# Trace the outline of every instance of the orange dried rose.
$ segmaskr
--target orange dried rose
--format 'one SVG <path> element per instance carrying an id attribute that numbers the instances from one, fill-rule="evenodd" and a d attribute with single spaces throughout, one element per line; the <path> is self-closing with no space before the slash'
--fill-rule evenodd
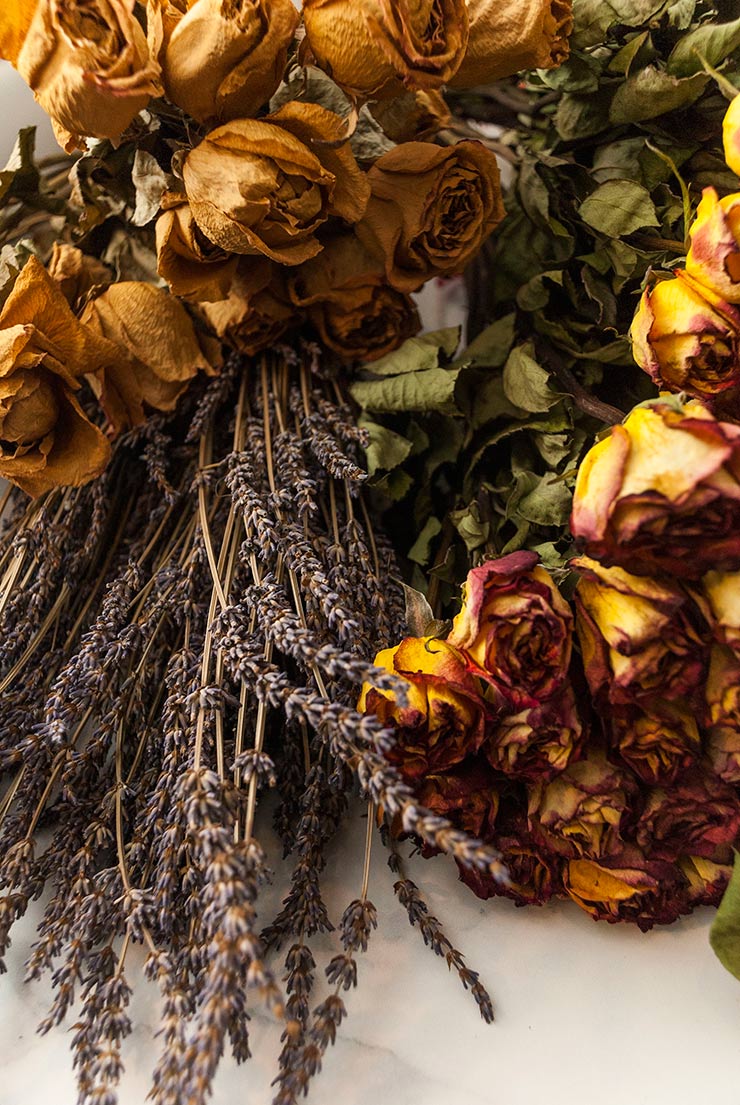
<path id="1" fill-rule="evenodd" d="M 156 222 L 157 271 L 167 282 L 172 292 L 183 300 L 195 302 L 221 300 L 227 295 L 236 271 L 238 257 L 223 250 L 208 240 L 200 230 L 186 200 L 177 198 L 170 205 L 166 197 L 163 201 L 164 210 Z"/>
<path id="2" fill-rule="evenodd" d="M 59 486 L 80 486 L 100 474 L 109 459 L 110 447 L 103 433 L 87 418 L 75 394 L 85 373 L 97 373 L 115 352 L 115 347 L 77 321 L 62 293 L 36 258 L 31 257 L 18 277 L 0 313 L 0 474 L 34 497 Z"/>
<path id="3" fill-rule="evenodd" d="M 84 305 L 85 300 L 92 290 L 110 284 L 113 279 L 111 271 L 98 259 L 84 253 L 79 249 L 66 243 L 56 242 L 52 249 L 52 253 L 47 266 L 47 270 L 52 279 L 57 283 L 63 295 L 75 312 Z"/>
<path id="4" fill-rule="evenodd" d="M 39 0 L 14 64 L 33 91 L 37 100 L 51 118 L 60 144 L 69 152 L 77 148 L 85 148 L 84 137 L 117 139 L 153 96 L 161 94 L 158 63 L 150 56 L 146 36 L 134 14 L 134 0 L 88 0 L 84 5 L 67 0 Z M 18 43 L 12 28 L 0 23 L 0 53 L 11 55 Z"/>
<path id="5" fill-rule="evenodd" d="M 411 297 L 390 286 L 382 270 L 354 235 L 348 234 L 337 237 L 328 243 L 322 254 L 293 272 L 288 281 L 289 294 L 294 304 L 305 309 L 325 345 L 332 349 L 344 360 L 372 361 L 391 352 L 420 329 L 420 321 Z"/>
<path id="6" fill-rule="evenodd" d="M 262 120 L 240 119 L 213 130 L 187 157 L 182 168 L 185 187 L 195 221 L 209 240 L 227 251 L 244 254 L 262 254 L 285 265 L 296 265 L 316 255 L 322 249 L 315 232 L 331 216 L 338 216 L 352 223 L 362 218 L 369 194 L 369 185 L 347 144 L 332 148 L 346 133 L 343 119 L 316 104 L 292 102 Z"/>
<path id="7" fill-rule="evenodd" d="M 460 274 L 488 235 L 505 215 L 496 156 L 477 141 L 464 141 L 447 148 L 420 142 L 403 143 L 380 157 L 368 174 L 372 192 L 365 216 L 355 230 L 367 248 L 383 261 L 388 279 L 394 286 L 406 291 L 416 290 L 432 276 Z"/>
<path id="8" fill-rule="evenodd" d="M 435 89 L 448 82 L 460 65 L 468 42 L 468 19 L 465 0 L 303 0 L 303 15 L 308 43 L 317 63 L 342 87 L 353 94 L 381 98 L 396 95 L 404 89 Z"/>
<path id="9" fill-rule="evenodd" d="M 399 143 L 422 139 L 431 136 L 450 123 L 451 117 L 448 106 L 441 93 L 434 91 L 416 91 L 402 94 L 389 99 L 375 102 L 369 105 L 370 112 L 383 131 L 392 141 Z"/>
<path id="10" fill-rule="evenodd" d="M 171 410 L 194 376 L 200 371 L 212 374 L 214 368 L 201 350 L 192 320 L 178 300 L 164 291 L 147 283 L 123 281 L 113 285 L 86 306 L 81 317 L 87 327 L 114 343 L 115 354 L 108 358 L 99 377 L 94 383 L 100 395 L 100 400 L 114 428 L 118 430 L 144 422 L 144 406 L 163 411 Z"/>
<path id="11" fill-rule="evenodd" d="M 286 64 L 288 49 L 299 20 L 299 14 L 291 0 L 192 0 L 186 13 L 173 27 L 162 55 L 163 79 L 168 98 L 200 122 L 223 121 L 252 115 L 268 101 L 279 85 Z"/>
<path id="12" fill-rule="evenodd" d="M 466 0 L 470 29 L 468 47 L 461 65 L 449 83 L 454 87 L 467 88 L 492 82 L 530 68 L 554 68 L 563 62 L 569 55 L 568 37 L 573 29 L 572 0 Z"/>
<path id="13" fill-rule="evenodd" d="M 218 336 L 236 350 L 250 356 L 273 345 L 299 315 L 290 303 L 283 284 L 281 268 L 263 258 L 246 258 L 241 261 L 227 299 L 202 305 L 201 312 L 206 321 Z"/>

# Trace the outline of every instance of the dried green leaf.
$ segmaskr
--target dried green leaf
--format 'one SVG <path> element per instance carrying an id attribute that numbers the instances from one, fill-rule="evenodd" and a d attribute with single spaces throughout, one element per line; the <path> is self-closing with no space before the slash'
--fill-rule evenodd
<path id="1" fill-rule="evenodd" d="M 38 194 L 40 175 L 34 159 L 36 129 L 34 125 L 20 130 L 12 151 L 4 169 L 0 171 L 0 204 L 7 198 L 22 199 Z"/>
<path id="2" fill-rule="evenodd" d="M 516 314 L 512 312 L 497 320 L 483 330 L 464 350 L 463 358 L 465 362 L 484 367 L 498 367 L 504 364 L 513 344 L 515 330 Z"/>
<path id="3" fill-rule="evenodd" d="M 552 475 L 548 474 L 539 479 L 535 486 L 519 500 L 516 510 L 521 517 L 532 524 L 544 526 L 563 526 L 567 523 L 571 510 L 572 494 L 562 481 L 554 481 Z"/>
<path id="4" fill-rule="evenodd" d="M 701 72 L 687 78 L 680 78 L 654 66 L 648 66 L 631 76 L 615 91 L 608 116 L 613 124 L 633 123 L 653 118 L 693 103 L 703 91 L 709 79 L 708 75 Z"/>
<path id="5" fill-rule="evenodd" d="M 411 636 L 420 637 L 428 635 L 428 627 L 435 622 L 433 611 L 425 595 L 421 591 L 402 583 L 405 599 L 405 615 L 407 627 Z"/>
<path id="6" fill-rule="evenodd" d="M 358 381 L 351 385 L 349 390 L 356 402 L 365 410 L 381 413 L 412 411 L 440 411 L 450 413 L 455 410 L 454 397 L 455 384 L 459 370 L 436 367 L 421 371 L 407 370 L 401 375 Z"/>
<path id="7" fill-rule="evenodd" d="M 476 502 L 472 502 L 467 507 L 450 513 L 450 519 L 455 527 L 469 552 L 473 552 L 485 545 L 490 535 L 490 526 L 489 522 L 481 520 L 479 507 Z"/>
<path id="8" fill-rule="evenodd" d="M 666 65 L 668 72 L 678 77 L 687 77 L 703 71 L 703 58 L 713 66 L 721 65 L 740 45 L 740 19 L 725 23 L 709 23 L 698 26 L 679 39 L 668 58 Z"/>
<path id="9" fill-rule="evenodd" d="M 595 230 L 612 238 L 620 238 L 644 227 L 659 227 L 659 220 L 651 196 L 643 186 L 631 180 L 612 179 L 598 186 L 594 192 L 580 205 L 579 212 L 582 219 Z"/>
<path id="10" fill-rule="evenodd" d="M 561 98 L 554 116 L 554 123 L 560 137 L 564 140 L 569 141 L 597 134 L 607 129 L 610 125 L 611 91 L 602 88 L 598 93 L 588 95 L 564 94 Z"/>
<path id="11" fill-rule="evenodd" d="M 397 467 L 407 459 L 412 449 L 412 442 L 403 436 L 380 424 L 369 419 L 360 419 L 358 424 L 360 428 L 366 430 L 369 436 L 369 444 L 365 449 L 369 475 L 373 476 L 379 470 L 388 471 Z"/>
<path id="12" fill-rule="evenodd" d="M 396 350 L 369 365 L 368 370 L 375 376 L 395 376 L 434 368 L 439 365 L 441 352 L 447 360 L 453 356 L 460 342 L 461 326 L 455 326 L 431 332 L 408 339 Z"/>
<path id="13" fill-rule="evenodd" d="M 430 517 L 425 524 L 407 555 L 409 559 L 423 566 L 430 561 L 432 543 L 442 530 L 442 525 L 439 519 L 435 517 Z"/>
<path id="14" fill-rule="evenodd" d="M 559 396 L 549 388 L 549 374 L 532 357 L 529 351 L 532 347 L 520 344 L 511 351 L 504 368 L 503 387 L 506 397 L 511 403 L 525 411 L 535 413 L 547 411 L 559 401 Z"/>

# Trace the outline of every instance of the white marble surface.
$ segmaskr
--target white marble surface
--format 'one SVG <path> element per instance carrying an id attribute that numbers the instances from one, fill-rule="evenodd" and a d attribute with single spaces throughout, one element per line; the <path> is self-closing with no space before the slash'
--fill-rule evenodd
<path id="1" fill-rule="evenodd" d="M 722 970 L 706 942 L 712 912 L 705 909 L 671 927 L 643 934 L 634 928 L 597 923 L 564 902 L 540 909 L 517 909 L 508 901 L 481 903 L 457 882 L 454 866 L 443 858 L 409 863 L 410 874 L 426 888 L 431 907 L 493 992 L 497 1021 L 487 1028 L 455 977 L 425 948 L 395 899 L 382 848 L 375 844 L 370 895 L 378 908 L 380 925 L 360 966 L 360 987 L 347 996 L 348 1017 L 308 1100 L 316 1105 L 457 1105 L 570 1105 L 581 1102 L 611 1105 L 698 1105 L 740 1102 L 740 985 Z M 1 1105 L 74 1105 L 76 1094 L 69 1051 L 69 1033 L 61 1030 L 41 1039 L 34 1028 L 45 1012 L 49 995 L 43 986 L 22 984 L 23 964 L 39 907 L 18 928 L 8 961 L 9 973 L 0 979 Z M 279 1046 L 276 1026 L 255 1009 L 253 1023 L 254 1060 L 241 1069 L 225 1061 L 215 1086 L 214 1105 L 242 1102 L 267 1105 Z M 127 1073 L 119 1105 L 144 1105 L 156 1054 L 157 995 L 142 982 L 131 1005 L 137 1027 L 125 1050 Z M 333 846 L 327 876 L 333 918 L 357 894 L 364 834 L 363 810 L 357 806 L 340 844 Z M 40 118 L 34 103 L 8 68 L 0 65 L 0 165 L 11 149 L 16 129 Z M 55 148 L 47 125 L 39 141 L 43 153 Z M 336 941 L 326 937 L 324 963 L 336 949 Z"/>

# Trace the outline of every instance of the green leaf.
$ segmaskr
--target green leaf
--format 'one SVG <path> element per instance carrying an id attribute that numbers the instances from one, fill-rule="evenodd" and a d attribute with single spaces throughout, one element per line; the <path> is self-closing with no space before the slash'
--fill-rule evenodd
<path id="1" fill-rule="evenodd" d="M 547 87 L 558 91 L 577 92 L 583 93 L 597 91 L 599 84 L 599 65 L 590 55 L 573 53 L 568 60 L 556 68 L 548 70 L 538 70 L 538 76 Z"/>
<path id="2" fill-rule="evenodd" d="M 653 118 L 693 103 L 703 91 L 709 79 L 708 74 L 700 73 L 684 78 L 679 78 L 664 70 L 651 65 L 630 76 L 619 86 L 612 100 L 609 115 L 610 121 L 614 124 L 633 123 Z"/>
<path id="3" fill-rule="evenodd" d="M 407 555 L 409 559 L 423 566 L 428 563 L 431 555 L 431 548 L 433 540 L 442 531 L 442 525 L 439 519 L 435 517 L 430 517 L 427 521 Z"/>
<path id="4" fill-rule="evenodd" d="M 655 207 L 646 189 L 635 181 L 611 179 L 602 184 L 580 205 L 579 213 L 584 222 L 594 229 L 612 238 L 620 238 L 644 227 L 659 227 L 659 221 Z"/>
<path id="5" fill-rule="evenodd" d="M 567 93 L 562 96 L 554 116 L 554 123 L 560 137 L 567 141 L 594 135 L 606 130 L 610 124 L 610 112 L 611 92 L 602 88 L 598 93 L 586 96 Z"/>
<path id="6" fill-rule="evenodd" d="M 6 166 L 0 173 L 0 203 L 6 198 L 19 198 L 37 194 L 40 181 L 40 175 L 34 159 L 36 128 L 32 126 L 20 130 Z"/>
<path id="7" fill-rule="evenodd" d="M 466 362 L 485 367 L 499 367 L 504 364 L 512 346 L 515 332 L 516 314 L 512 312 L 494 322 L 481 332 L 466 348 L 463 355 Z"/>
<path id="8" fill-rule="evenodd" d="M 527 346 L 520 345 L 514 348 L 508 358 L 504 369 L 503 386 L 506 397 L 515 406 L 532 413 L 545 412 L 560 399 L 549 387 L 549 374 L 529 354 Z"/>
<path id="9" fill-rule="evenodd" d="M 465 508 L 450 513 L 450 519 L 464 542 L 469 552 L 473 552 L 483 546 L 488 540 L 490 533 L 490 524 L 486 521 L 481 521 L 479 507 L 476 502 L 472 502 Z"/>
<path id="10" fill-rule="evenodd" d="M 455 326 L 408 339 L 398 349 L 367 366 L 369 371 L 375 376 L 395 376 L 438 367 L 440 359 L 440 350 L 448 358 L 454 354 L 460 341 L 461 327 Z"/>
<path id="11" fill-rule="evenodd" d="M 555 481 L 550 473 L 540 479 L 533 489 L 521 498 L 517 504 L 516 511 L 521 517 L 532 524 L 546 526 L 563 526 L 567 523 L 570 513 L 572 501 L 572 494 L 562 481 Z"/>
<path id="12" fill-rule="evenodd" d="M 369 475 L 372 476 L 379 470 L 389 471 L 397 467 L 407 459 L 412 449 L 412 442 L 406 438 L 377 422 L 367 419 L 360 419 L 358 425 L 367 431 L 370 439 L 366 450 L 366 455 Z"/>
<path id="13" fill-rule="evenodd" d="M 709 23 L 698 26 L 680 38 L 667 59 L 666 66 L 668 72 L 678 77 L 688 77 L 703 70 L 703 58 L 713 66 L 718 66 L 728 58 L 740 45 L 740 18 L 728 23 Z"/>
<path id="14" fill-rule="evenodd" d="M 722 964 L 735 978 L 740 980 L 740 854 L 735 850 L 734 866 L 731 878 L 718 909 L 709 934 L 710 944 L 715 954 Z"/>
<path id="15" fill-rule="evenodd" d="M 350 393 L 358 404 L 365 410 L 383 413 L 413 411 L 440 411 L 450 413 L 455 411 L 454 398 L 455 383 L 459 371 L 437 367 L 421 371 L 407 370 L 401 375 L 369 380 L 358 381 L 350 386 Z"/>
<path id="16" fill-rule="evenodd" d="M 608 68 L 609 72 L 619 73 L 625 76 L 629 73 L 630 68 L 637 55 L 648 40 L 649 32 L 646 30 L 641 33 L 636 35 L 630 40 L 614 56 L 609 63 Z M 650 52 L 654 57 L 654 50 Z"/>
<path id="17" fill-rule="evenodd" d="M 573 48 L 582 48 L 602 43 L 607 36 L 608 29 L 615 24 L 624 24 L 631 27 L 638 27 L 648 22 L 667 6 L 665 0 L 574 0 L 573 9 L 575 26 L 571 42 Z"/>

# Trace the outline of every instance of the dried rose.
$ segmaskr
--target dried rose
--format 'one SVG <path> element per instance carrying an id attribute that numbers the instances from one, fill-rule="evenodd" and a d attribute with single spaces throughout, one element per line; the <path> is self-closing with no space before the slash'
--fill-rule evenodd
<path id="1" fill-rule="evenodd" d="M 163 411 L 170 411 L 199 370 L 211 374 L 214 369 L 199 345 L 193 323 L 183 306 L 168 293 L 147 283 L 123 281 L 113 285 L 86 306 L 81 317 L 87 327 L 115 344 L 116 354 L 108 360 L 97 382 L 101 402 L 114 428 L 118 430 L 139 424 L 145 420 L 145 407 Z"/>
<path id="2" fill-rule="evenodd" d="M 703 188 L 702 197 L 689 233 L 691 243 L 686 258 L 686 273 L 700 284 L 708 288 L 729 303 L 740 303 L 740 192 L 725 196 L 720 199 L 715 188 Z"/>
<path id="3" fill-rule="evenodd" d="M 379 691 L 367 683 L 363 686 L 358 706 L 359 711 L 376 715 L 383 724 L 396 726 L 398 741 L 387 757 L 399 765 L 406 776 L 412 779 L 446 770 L 477 752 L 483 739 L 486 709 L 474 680 L 466 671 L 459 654 L 447 642 L 430 638 L 406 638 L 396 647 L 382 651 L 374 658 L 376 666 L 408 682 L 407 703 L 401 706 L 391 694 Z"/>
<path id="4" fill-rule="evenodd" d="M 634 409 L 622 425 L 612 427 L 611 434 L 592 448 L 581 464 L 576 483 L 571 528 L 581 547 L 590 555 L 609 564 L 624 564 L 631 572 L 672 574 L 684 578 L 700 578 L 708 569 L 740 569 L 740 426 L 715 420 L 705 406 L 694 400 L 679 408 L 677 402 L 667 400 Z"/>
<path id="5" fill-rule="evenodd" d="M 628 775 L 618 767 L 608 763 L 602 749 L 591 748 L 584 759 L 572 764 L 552 780 L 535 783 L 529 791 L 528 816 L 530 829 L 536 841 L 544 847 L 564 857 L 590 856 L 599 857 L 619 850 L 622 845 L 620 830 L 623 815 L 629 808 L 634 785 Z"/>
<path id="6" fill-rule="evenodd" d="M 405 89 L 436 89 L 448 82 L 461 63 L 468 41 L 468 20 L 465 0 L 303 0 L 303 16 L 309 47 L 316 61 L 338 84 L 352 94 L 379 99 L 397 95 Z"/>
<path id="7" fill-rule="evenodd" d="M 504 215 L 498 167 L 495 156 L 477 141 L 462 141 L 448 148 L 421 142 L 406 142 L 383 154 L 370 169 L 368 176 L 372 191 L 365 217 L 356 227 L 356 234 L 384 265 L 389 282 L 403 291 L 415 291 L 432 276 L 459 274 Z"/>
<path id="8" fill-rule="evenodd" d="M 578 713 L 572 688 L 567 684 L 551 697 L 533 706 L 526 707 L 516 714 L 506 716 L 494 722 L 482 749 L 493 767 L 508 775 L 531 780 L 548 779 L 565 769 L 580 753 L 585 734 Z"/>
<path id="9" fill-rule="evenodd" d="M 35 257 L 30 258 L 20 273 L 0 313 L 0 474 L 34 497 L 59 486 L 79 486 L 99 475 L 109 460 L 110 448 L 107 439 L 85 414 L 75 394 L 85 374 L 98 372 L 115 352 L 115 347 L 78 322 L 61 292 Z"/>
<path id="10" fill-rule="evenodd" d="M 736 96 L 730 103 L 723 120 L 723 140 L 725 161 L 730 169 L 740 176 L 740 96 Z"/>
<path id="11" fill-rule="evenodd" d="M 681 854 L 711 857 L 718 846 L 734 844 L 740 830 L 740 800 L 732 787 L 720 779 L 710 770 L 695 769 L 675 781 L 670 787 L 653 789 L 648 792 L 644 808 L 636 825 L 635 838 L 638 844 L 657 858 L 673 861 Z"/>
<path id="12" fill-rule="evenodd" d="M 572 0 L 467 0 L 470 34 L 468 48 L 462 63 L 450 83 L 453 87 L 466 88 L 489 83 L 525 70 L 536 68 L 549 69 L 560 65 L 569 55 L 568 37 L 573 29 Z"/>
<path id="13" fill-rule="evenodd" d="M 621 760 L 644 782 L 650 785 L 672 783 L 678 774 L 695 764 L 701 753 L 701 742 L 698 728 L 689 702 L 679 698 L 672 701 L 650 697 L 644 706 L 630 705 L 610 708 L 606 719 L 611 745 Z"/>
<path id="14" fill-rule="evenodd" d="M 573 901 L 597 920 L 603 919 L 609 922 L 632 921 L 644 932 L 657 924 L 669 924 L 689 910 L 686 881 L 674 864 L 646 858 L 635 846 L 625 845 L 620 853 L 598 862 L 588 858 L 571 859 L 566 865 L 563 878 L 566 891 Z"/>
<path id="15" fill-rule="evenodd" d="M 561 861 L 556 857 L 541 853 L 527 832 L 526 823 L 523 818 L 518 825 L 512 825 L 510 834 L 494 834 L 495 846 L 501 853 L 508 875 L 508 881 L 503 883 L 476 869 L 465 868 L 458 863 L 460 881 L 469 887 L 477 897 L 486 900 L 494 896 L 502 896 L 512 899 L 518 906 L 541 905 L 562 892 L 562 882 L 560 874 Z"/>
<path id="16" fill-rule="evenodd" d="M 158 64 L 150 55 L 145 34 L 134 14 L 134 0 L 89 0 L 84 5 L 68 0 L 39 0 L 31 23 L 15 62 L 16 67 L 33 91 L 37 100 L 52 119 L 58 140 L 68 152 L 85 146 L 84 137 L 117 139 L 153 96 L 161 94 Z M 4 26 L 0 23 L 0 53 L 6 52 Z"/>
<path id="17" fill-rule="evenodd" d="M 354 235 L 346 234 L 331 240 L 320 256 L 302 266 L 289 276 L 288 285 L 291 302 L 305 310 L 324 344 L 346 361 L 372 361 L 394 350 L 420 329 L 419 317 L 412 299 L 389 285 L 381 268 Z"/>
<path id="18" fill-rule="evenodd" d="M 581 574 L 576 591 L 577 628 L 587 680 L 594 697 L 615 704 L 649 703 L 656 697 L 691 694 L 703 676 L 705 644 L 698 628 L 698 612 L 686 592 L 669 580 L 633 575 L 618 567 L 609 568 L 585 556 L 570 562 Z"/>
<path id="19" fill-rule="evenodd" d="M 678 865 L 687 883 L 687 895 L 689 903 L 693 907 L 701 905 L 718 906 L 728 885 L 732 870 L 732 852 L 728 849 L 728 853 L 723 862 L 698 856 L 681 856 L 678 861 Z"/>
<path id="20" fill-rule="evenodd" d="M 711 396 L 740 384 L 740 311 L 679 272 L 674 278 L 660 281 L 644 292 L 630 330 L 633 356 L 640 367 L 649 374 L 658 387 L 674 391 L 683 391 L 699 397 Z"/>
<path id="21" fill-rule="evenodd" d="M 229 253 L 262 254 L 285 265 L 296 265 L 316 255 L 322 247 L 315 235 L 318 228 L 333 214 L 354 223 L 364 214 L 370 187 L 346 143 L 334 149 L 331 145 L 342 137 L 345 125 L 339 116 L 315 104 L 292 101 L 264 119 L 239 119 L 213 130 L 188 154 L 183 166 L 183 178 L 194 219 L 206 237 Z"/>
<path id="22" fill-rule="evenodd" d="M 708 715 L 705 736 L 705 751 L 716 775 L 730 783 L 740 783 L 740 657 L 728 648 L 717 645 L 712 648 L 705 691 Z"/>
<path id="23" fill-rule="evenodd" d="M 215 333 L 235 350 L 250 356 L 274 345 L 296 319 L 296 311 L 289 301 L 284 287 L 281 269 L 265 258 L 243 258 L 239 267 L 227 297 L 221 301 L 203 304 L 201 313 Z"/>
<path id="24" fill-rule="evenodd" d="M 107 286 L 115 279 L 110 270 L 98 259 L 84 253 L 78 248 L 65 243 L 56 242 L 53 247 L 51 256 L 47 266 L 48 273 L 58 286 L 67 301 L 76 313 L 80 310 L 93 290 Z"/>
<path id="25" fill-rule="evenodd" d="M 534 552 L 517 552 L 483 564 L 469 572 L 464 588 L 462 609 L 455 619 L 448 641 L 465 654 L 470 670 L 487 681 L 503 700 L 517 707 L 535 706 L 553 694 L 564 683 L 570 663 L 573 619 L 570 610 L 548 572 L 538 563 L 539 557 Z"/>
<path id="26" fill-rule="evenodd" d="M 4 0 L 0 13 L 0 57 L 8 61 L 15 66 L 20 52 L 34 17 L 37 4 L 28 0 Z"/>
<path id="27" fill-rule="evenodd" d="M 238 256 L 226 252 L 208 240 L 199 228 L 188 203 L 183 200 L 164 201 L 165 208 L 156 223 L 157 271 L 167 282 L 172 292 L 181 299 L 192 302 L 204 301 L 209 302 L 225 298 L 233 280 L 238 262 Z"/>
<path id="28" fill-rule="evenodd" d="M 712 570 L 703 577 L 701 592 L 698 598 L 716 640 L 734 650 L 740 657 L 740 572 L 723 572 Z"/>
<path id="29" fill-rule="evenodd" d="M 219 122 L 252 116 L 268 101 L 279 85 L 287 62 L 287 53 L 299 20 L 299 14 L 291 0 L 191 0 L 186 13 L 172 29 L 162 59 L 163 78 L 166 94 L 170 100 L 200 122 Z"/>
<path id="30" fill-rule="evenodd" d="M 498 809 L 500 782 L 484 761 L 477 757 L 470 758 L 444 774 L 429 774 L 422 777 L 415 791 L 419 804 L 431 812 L 447 819 L 457 828 L 461 829 L 477 839 L 490 839 Z"/>

